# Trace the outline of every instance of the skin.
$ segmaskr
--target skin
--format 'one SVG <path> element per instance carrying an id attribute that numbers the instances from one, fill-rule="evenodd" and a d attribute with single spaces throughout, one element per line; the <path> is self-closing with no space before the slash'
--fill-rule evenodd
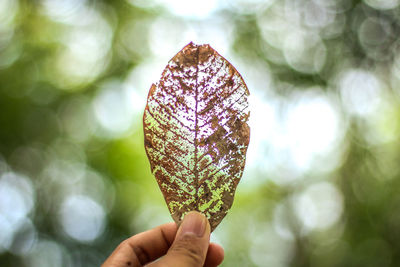
<path id="1" fill-rule="evenodd" d="M 154 267 L 214 267 L 219 265 L 223 260 L 224 256 L 224 252 L 222 247 L 214 243 L 209 243 L 210 235 L 210 225 L 205 216 L 200 213 L 192 211 L 188 213 L 183 220 L 179 228 L 175 223 L 169 223 L 161 225 L 148 231 L 137 234 L 122 242 L 109 257 L 101 267 L 139 267 L 143 266 Z"/>

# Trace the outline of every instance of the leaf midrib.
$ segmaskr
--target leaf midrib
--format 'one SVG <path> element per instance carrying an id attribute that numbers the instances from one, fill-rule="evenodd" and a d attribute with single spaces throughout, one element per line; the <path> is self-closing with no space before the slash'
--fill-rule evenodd
<path id="1" fill-rule="evenodd" d="M 197 139 L 198 131 L 198 78 L 199 66 L 198 68 L 199 62 L 199 46 L 197 46 L 195 57 L 196 67 L 195 80 L 196 78 L 195 91 L 195 133 L 194 142 L 195 150 L 194 148 L 195 158 L 194 171 L 193 171 L 195 176 L 194 179 L 196 191 L 195 198 L 195 206 L 198 211 L 199 207 L 199 197 L 198 193 L 199 189 L 199 180 L 197 166 L 198 168 L 198 143 Z"/>

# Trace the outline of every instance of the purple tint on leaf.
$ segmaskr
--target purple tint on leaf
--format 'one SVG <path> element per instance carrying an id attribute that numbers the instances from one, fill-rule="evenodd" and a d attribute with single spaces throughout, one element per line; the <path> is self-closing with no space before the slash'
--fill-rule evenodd
<path id="1" fill-rule="evenodd" d="M 247 121 L 249 116 L 248 99 L 249 91 L 240 74 L 231 64 L 208 45 L 197 45 L 190 43 L 171 59 L 163 72 L 159 83 L 151 85 L 143 119 L 145 143 L 145 149 L 151 165 L 151 169 L 157 180 L 173 219 L 178 223 L 188 211 L 194 210 L 202 212 L 209 220 L 213 231 L 225 216 L 232 205 L 236 188 L 244 170 L 247 147 L 249 143 L 250 131 Z"/>

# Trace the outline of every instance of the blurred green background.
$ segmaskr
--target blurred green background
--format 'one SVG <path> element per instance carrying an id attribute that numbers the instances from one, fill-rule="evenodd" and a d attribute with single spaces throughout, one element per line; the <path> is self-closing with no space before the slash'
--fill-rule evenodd
<path id="1" fill-rule="evenodd" d="M 99 266 L 120 242 L 131 235 L 172 220 L 150 169 L 143 146 L 142 116 L 148 90 L 159 78 L 168 60 L 189 42 L 208 43 L 233 64 L 243 76 L 251 93 L 251 138 L 245 172 L 238 188 L 233 208 L 211 237 L 225 248 L 225 266 L 400 266 L 400 39 L 400 0 L 207 0 L 198 1 L 134 0 L 99 1 L 89 0 L 0 0 L 0 266 L 18 267 Z"/>

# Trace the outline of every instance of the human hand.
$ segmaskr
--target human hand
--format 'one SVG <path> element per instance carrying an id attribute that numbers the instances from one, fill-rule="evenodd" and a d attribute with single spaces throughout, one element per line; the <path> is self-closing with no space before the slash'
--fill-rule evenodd
<path id="1" fill-rule="evenodd" d="M 218 266 L 222 261 L 224 257 L 224 252 L 222 247 L 214 243 L 209 243 L 210 233 L 210 226 L 208 221 L 205 216 L 198 212 L 192 211 L 185 216 L 179 228 L 175 223 L 167 223 L 142 233 L 133 236 L 121 243 L 104 263 L 101 267 L 140 267 L 145 265 L 148 267 L 212 267 Z"/>

